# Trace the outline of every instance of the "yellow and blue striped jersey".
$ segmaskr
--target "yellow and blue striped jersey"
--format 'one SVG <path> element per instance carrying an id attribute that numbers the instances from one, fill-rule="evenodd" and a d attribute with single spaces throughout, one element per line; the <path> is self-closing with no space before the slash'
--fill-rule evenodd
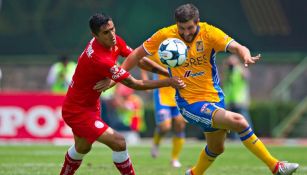
<path id="1" fill-rule="evenodd" d="M 154 89 L 154 93 L 157 98 L 157 99 L 161 105 L 168 106 L 176 106 L 175 96 L 176 92 L 174 88 L 170 87 L 164 87 L 162 88 Z M 159 57 L 157 51 L 155 54 L 149 57 L 152 60 L 159 64 L 159 65 L 164 67 L 167 68 L 166 65 L 162 64 Z M 154 79 L 157 80 L 165 79 L 166 77 L 162 75 L 158 74 L 154 74 Z"/>
<path id="2" fill-rule="evenodd" d="M 184 100 L 190 104 L 201 101 L 216 102 L 220 101 L 225 97 L 219 85 L 219 81 L 218 72 L 215 61 L 215 57 L 217 52 L 222 51 L 226 51 L 228 45 L 233 39 L 219 29 L 215 27 L 204 22 L 200 22 L 197 31 L 198 32 L 193 41 L 190 43 L 184 42 L 188 47 L 188 56 L 184 64 L 178 67 L 172 68 L 169 69 L 171 76 L 176 76 L 181 77 L 187 86 L 183 89 L 179 89 L 177 92 L 177 100 Z M 147 40 L 143 44 L 144 48 L 149 55 L 154 55 L 157 51 L 159 46 L 162 41 L 168 38 L 177 38 L 185 41 L 180 37 L 176 24 L 168 27 L 161 29 L 154 34 Z"/>

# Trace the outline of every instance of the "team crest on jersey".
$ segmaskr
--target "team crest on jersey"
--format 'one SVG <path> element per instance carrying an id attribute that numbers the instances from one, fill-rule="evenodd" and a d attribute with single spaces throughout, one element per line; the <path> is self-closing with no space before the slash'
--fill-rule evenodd
<path id="1" fill-rule="evenodd" d="M 103 128 L 104 126 L 104 124 L 100 121 L 96 120 L 94 124 L 96 128 Z"/>
<path id="2" fill-rule="evenodd" d="M 201 111 L 203 113 L 208 105 L 208 103 L 205 103 L 201 108 L 200 112 Z"/>
<path id="3" fill-rule="evenodd" d="M 203 41 L 196 41 L 196 51 L 199 52 L 203 52 L 204 50 L 204 46 Z"/>

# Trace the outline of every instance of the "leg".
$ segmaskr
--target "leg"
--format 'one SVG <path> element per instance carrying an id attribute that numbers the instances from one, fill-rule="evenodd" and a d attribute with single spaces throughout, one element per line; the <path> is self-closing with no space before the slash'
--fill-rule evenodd
<path id="1" fill-rule="evenodd" d="M 155 129 L 153 137 L 153 143 L 151 151 L 151 156 L 154 158 L 158 157 L 159 151 L 158 151 L 161 141 L 165 134 L 171 130 L 171 119 L 168 119 L 158 124 Z"/>
<path id="2" fill-rule="evenodd" d="M 265 163 L 274 174 L 279 172 L 281 174 L 286 174 L 284 175 L 292 174 L 298 167 L 298 163 L 297 165 L 289 164 L 291 163 L 286 164 L 282 163 L 284 165 L 289 167 L 286 171 L 282 170 L 282 166 L 280 166 L 280 162 L 275 158 L 271 155 L 265 146 L 257 136 L 256 136 L 246 120 L 241 114 L 236 113 L 222 109 L 218 109 L 213 118 L 213 127 L 217 128 L 230 129 L 230 130 L 238 132 L 241 140 L 244 145 L 256 156 Z M 283 172 L 280 171 L 285 171 Z"/>
<path id="3" fill-rule="evenodd" d="M 154 136 L 154 140 L 153 141 L 155 145 L 159 146 L 160 143 L 162 138 L 164 137 L 166 133 L 168 133 L 171 129 L 171 124 L 172 126 L 171 119 L 168 119 L 158 124 L 155 130 Z"/>
<path id="4" fill-rule="evenodd" d="M 128 154 L 128 151 L 127 151 L 125 138 L 117 132 L 111 128 L 110 127 L 96 140 L 98 141 L 105 144 L 113 150 L 112 158 L 115 165 L 120 172 L 121 174 L 130 175 L 135 175 L 135 174 L 132 163 Z"/>
<path id="5" fill-rule="evenodd" d="M 229 129 L 228 137 L 232 140 L 239 140 L 239 136 L 237 132 L 231 131 Z M 227 110 L 237 113 L 244 115 L 239 111 L 239 110 L 234 104 L 230 103 L 228 106 L 229 108 Z"/>
<path id="6" fill-rule="evenodd" d="M 166 106 L 163 106 L 159 104 L 155 106 L 157 111 L 156 112 L 155 116 L 156 128 L 154 132 L 153 139 L 153 145 L 151 150 L 151 154 L 153 158 L 157 157 L 159 152 L 159 150 L 158 152 L 159 146 L 164 135 L 171 130 L 171 128 L 172 124 L 170 107 Z"/>
<path id="7" fill-rule="evenodd" d="M 224 130 L 216 130 L 218 131 L 210 132 L 205 132 L 206 139 L 207 141 L 207 145 L 201 152 L 199 156 L 199 158 L 196 165 L 189 171 L 191 172 L 187 172 L 187 174 L 189 173 L 193 175 L 202 175 L 210 166 L 214 161 L 216 157 L 224 152 L 224 144 L 226 137 L 226 131 Z"/>
<path id="8" fill-rule="evenodd" d="M 172 143 L 173 144 L 172 149 L 172 166 L 178 168 L 176 167 L 181 167 L 181 163 L 179 161 L 179 154 L 181 153 L 183 145 L 185 141 L 185 131 L 184 131 L 186 123 L 181 115 L 178 114 L 177 116 L 173 118 L 173 125 L 174 133 Z"/>
<path id="9" fill-rule="evenodd" d="M 82 162 L 83 157 L 91 150 L 91 145 L 93 144 L 88 143 L 86 139 L 78 137 L 79 136 L 74 136 L 75 144 L 70 147 L 65 156 L 65 158 L 62 169 L 61 170 L 60 175 L 73 175 L 75 172 L 80 166 Z"/>
<path id="10" fill-rule="evenodd" d="M 257 137 L 253 132 L 245 118 L 240 114 L 225 110 L 224 107 L 223 101 L 216 103 L 202 102 L 198 102 L 189 105 L 185 104 L 179 108 L 185 119 L 190 123 L 199 125 L 208 132 L 214 131 L 214 128 L 225 129 L 234 131 L 239 132 L 240 138 L 243 143 L 251 152 L 265 163 L 271 170 L 274 174 L 278 173 L 282 175 L 290 175 L 297 169 L 299 165 L 295 163 L 290 163 L 280 162 L 272 156 L 268 151 L 264 145 Z M 206 147 L 206 153 L 212 157 L 216 156 L 223 151 L 220 151 L 214 149 L 216 148 Z M 190 169 L 185 173 L 188 175 L 193 173 Z M 216 153 L 210 150 L 211 149 L 216 151 Z M 205 157 L 201 155 L 200 157 Z"/>

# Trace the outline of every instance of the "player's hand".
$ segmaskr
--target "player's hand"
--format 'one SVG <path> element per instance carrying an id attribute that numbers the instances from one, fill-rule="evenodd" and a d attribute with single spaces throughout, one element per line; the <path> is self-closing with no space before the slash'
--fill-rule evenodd
<path id="1" fill-rule="evenodd" d="M 258 54 L 257 56 L 245 58 L 244 65 L 246 67 L 248 67 L 249 64 L 253 64 L 257 62 L 255 61 L 257 61 L 261 58 L 261 54 Z"/>
<path id="2" fill-rule="evenodd" d="M 178 77 L 171 77 L 170 80 L 171 85 L 174 89 L 175 88 L 181 89 L 186 87 L 186 84 Z"/>
<path id="3" fill-rule="evenodd" d="M 93 88 L 95 90 L 98 92 L 102 92 L 105 91 L 110 88 L 114 86 L 115 85 L 115 82 L 108 78 L 105 78 L 105 79 L 98 81 Z M 114 85 L 113 84 L 114 82 Z"/>

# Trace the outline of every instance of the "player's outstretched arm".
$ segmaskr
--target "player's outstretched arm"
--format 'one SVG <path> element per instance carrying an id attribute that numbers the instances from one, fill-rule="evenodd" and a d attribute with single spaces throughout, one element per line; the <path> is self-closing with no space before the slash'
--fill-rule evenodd
<path id="1" fill-rule="evenodd" d="M 133 77 L 131 75 L 125 79 L 121 81 L 121 83 L 133 89 L 140 90 L 145 90 L 158 88 L 162 87 L 173 86 L 171 87 L 176 88 L 180 89 L 185 87 L 186 86 L 183 81 L 179 78 L 177 77 L 173 77 L 161 80 L 138 80 Z M 112 80 L 108 79 L 105 79 L 98 82 L 97 82 L 93 88 L 93 90 L 95 90 L 98 92 L 102 92 L 110 88 L 116 84 L 116 82 Z"/>
<path id="2" fill-rule="evenodd" d="M 142 45 L 137 48 L 131 53 L 130 53 L 121 66 L 124 69 L 128 71 L 130 70 L 137 65 L 145 70 L 164 75 L 165 76 L 169 76 L 168 71 L 164 68 L 158 64 L 145 57 L 146 56 L 148 55 Z"/>
<path id="3" fill-rule="evenodd" d="M 133 89 L 140 90 L 144 90 L 157 88 L 164 87 L 172 86 L 172 87 L 180 89 L 185 87 L 186 86 L 182 80 L 178 77 L 173 77 L 161 80 L 138 80 L 134 78 L 134 77 L 130 75 L 130 76 L 120 82 L 121 83 Z"/>
<path id="4" fill-rule="evenodd" d="M 168 70 L 161 66 L 157 63 L 153 61 L 146 57 L 143 57 L 138 63 L 138 65 L 141 69 L 152 72 L 153 73 L 157 73 L 168 77 L 169 75 Z"/>
<path id="5" fill-rule="evenodd" d="M 243 59 L 245 67 L 248 67 L 249 64 L 253 64 L 261 58 L 261 55 L 259 54 L 256 56 L 251 56 L 249 49 L 247 47 L 243 46 L 235 41 L 233 41 L 228 45 L 227 50 L 234 54 L 238 55 L 239 57 Z"/>
<path id="6" fill-rule="evenodd" d="M 139 46 L 139 47 L 135 49 L 132 53 L 131 52 L 122 64 L 121 67 L 126 70 L 128 71 L 130 70 L 138 64 L 141 59 L 147 55 L 147 54 L 143 47 L 141 46 Z"/>

